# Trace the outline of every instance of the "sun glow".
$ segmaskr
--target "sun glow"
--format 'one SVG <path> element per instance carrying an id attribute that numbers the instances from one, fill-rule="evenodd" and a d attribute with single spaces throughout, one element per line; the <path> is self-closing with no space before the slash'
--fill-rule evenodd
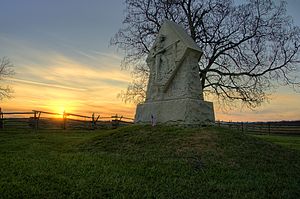
<path id="1" fill-rule="evenodd" d="M 62 115 L 65 111 L 66 110 L 64 106 L 61 106 L 56 108 L 57 110 L 54 112 L 61 114 Z"/>
<path id="2" fill-rule="evenodd" d="M 51 112 L 61 114 L 54 117 L 62 117 L 62 116 L 64 112 L 73 113 L 76 111 L 76 104 L 73 102 L 72 102 L 65 100 L 55 100 L 57 101 L 52 101 L 47 105 L 47 109 Z"/>

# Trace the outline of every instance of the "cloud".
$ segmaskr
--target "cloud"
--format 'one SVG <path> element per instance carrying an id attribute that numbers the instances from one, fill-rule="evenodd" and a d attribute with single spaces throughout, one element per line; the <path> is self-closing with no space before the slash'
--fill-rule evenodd
<path id="1" fill-rule="evenodd" d="M 10 57 L 15 66 L 16 75 L 10 80 L 15 91 L 14 98 L 5 100 L 1 102 L 1 107 L 5 110 L 10 110 L 15 111 L 19 110 L 26 111 L 34 109 L 41 109 L 47 111 L 58 111 L 65 110 L 71 112 L 83 114 L 90 114 L 94 112 L 107 116 L 115 114 L 123 115 L 129 117 L 133 117 L 135 112 L 135 106 L 130 104 L 124 104 L 121 100 L 116 97 L 119 92 L 127 87 L 131 77 L 130 72 L 121 70 L 119 65 L 121 60 L 120 56 L 114 53 L 93 50 L 85 51 L 74 48 L 73 50 L 74 54 L 67 54 L 47 49 L 39 49 L 27 42 L 16 40 L 0 35 L 0 54 L 3 54 L 3 48 L 7 52 L 6 56 Z M 216 118 L 221 120 L 244 121 L 255 121 L 259 120 L 263 121 L 289 119 L 300 119 L 300 95 L 284 90 L 274 94 L 270 104 L 266 104 L 254 111 L 243 109 L 234 110 L 224 113 L 216 108 Z M 72 49 L 73 47 L 69 45 L 68 49 Z M 213 105 L 217 108 L 217 103 Z"/>
<path id="2" fill-rule="evenodd" d="M 130 73 L 127 71 L 121 71 L 118 65 L 109 62 L 109 60 L 100 60 L 99 63 L 103 63 L 101 67 L 98 68 L 93 66 L 86 65 L 76 61 L 63 55 L 55 54 L 56 55 L 47 56 L 48 62 L 47 66 L 39 65 L 39 63 L 27 65 L 24 65 L 18 68 L 17 75 L 18 79 L 24 79 L 23 76 L 32 78 L 41 82 L 56 84 L 63 84 L 61 85 L 66 86 L 74 87 L 71 85 L 75 85 L 79 83 L 82 85 L 92 85 L 96 83 L 109 85 L 114 86 L 114 84 L 119 86 L 128 84 L 130 80 Z"/>
<path id="3" fill-rule="evenodd" d="M 121 71 L 119 66 L 121 58 L 116 54 L 108 52 L 96 52 L 92 51 L 87 54 L 77 50 L 76 54 L 89 55 L 93 56 L 83 62 L 75 58 L 77 57 L 68 56 L 60 52 L 56 52 L 52 50 L 38 49 L 26 42 L 15 40 L 11 41 L 10 37 L 0 37 L 0 43 L 6 48 L 6 52 L 15 53 L 12 60 L 15 66 L 16 75 L 9 79 L 15 91 L 14 98 L 1 102 L 1 107 L 5 110 L 10 110 L 15 111 L 19 110 L 26 111 L 34 109 L 41 109 L 47 111 L 60 111 L 63 109 L 77 113 L 83 113 L 98 112 L 102 114 L 127 114 L 124 116 L 132 116 L 134 113 L 134 106 L 122 103 L 117 97 L 117 94 L 126 87 L 131 77 L 128 71 Z M 89 58 L 89 56 L 84 57 Z"/>
<path id="4" fill-rule="evenodd" d="M 20 79 L 12 78 L 7 78 L 7 80 L 21 83 L 33 85 L 45 87 L 45 86 L 47 87 L 51 87 L 56 88 L 70 90 L 81 91 L 85 91 L 88 89 L 82 88 L 71 87 L 65 86 L 54 84 L 45 83 L 33 81 Z"/>

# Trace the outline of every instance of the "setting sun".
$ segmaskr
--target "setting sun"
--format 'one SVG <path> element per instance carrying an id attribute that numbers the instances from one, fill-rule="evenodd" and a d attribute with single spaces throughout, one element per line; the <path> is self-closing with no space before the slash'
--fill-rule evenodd
<path id="1" fill-rule="evenodd" d="M 53 114 L 54 115 L 48 116 L 58 118 L 62 118 L 64 117 L 64 113 L 71 114 L 75 114 L 84 115 L 88 114 L 85 112 L 81 112 L 83 111 L 75 108 L 77 107 L 81 107 L 80 105 L 70 101 L 64 100 L 58 100 L 56 101 L 52 101 L 46 108 L 49 112 Z"/>
<path id="2" fill-rule="evenodd" d="M 59 100 L 55 101 L 51 101 L 48 106 L 47 109 L 51 112 L 55 113 L 59 113 L 59 114 L 63 115 L 64 112 L 68 112 L 70 113 L 76 111 L 74 102 L 69 102 L 62 100 Z"/>

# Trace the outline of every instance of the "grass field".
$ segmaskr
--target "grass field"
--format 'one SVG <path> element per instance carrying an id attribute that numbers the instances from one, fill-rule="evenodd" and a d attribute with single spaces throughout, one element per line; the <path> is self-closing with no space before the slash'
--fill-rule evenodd
<path id="1" fill-rule="evenodd" d="M 300 151 L 300 136 L 293 136 L 287 135 L 289 136 L 281 135 L 252 135 L 254 136 L 265 140 L 279 145 L 283 146 L 287 148 L 298 150 Z"/>
<path id="2" fill-rule="evenodd" d="M 275 143 L 281 143 L 295 142 L 293 137 L 280 142 L 280 138 L 255 137 L 220 128 L 185 129 L 172 127 L 129 126 L 113 130 L 79 131 L 67 131 L 11 132 L 0 131 L 0 198 L 300 198 L 300 154 L 297 142 L 297 146 L 286 144 L 282 146 Z"/>

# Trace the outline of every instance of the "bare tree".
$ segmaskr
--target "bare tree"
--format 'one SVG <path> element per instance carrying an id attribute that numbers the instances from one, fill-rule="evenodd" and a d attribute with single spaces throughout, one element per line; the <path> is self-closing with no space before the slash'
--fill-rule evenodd
<path id="1" fill-rule="evenodd" d="M 118 95 L 117 97 L 122 99 L 125 103 L 130 102 L 137 104 L 143 101 L 146 97 L 146 89 L 148 81 L 148 77 L 149 77 L 148 71 L 141 70 L 139 69 L 135 69 L 132 74 L 135 78 L 133 80 L 128 86 L 126 91 L 121 91 Z"/>
<path id="2" fill-rule="evenodd" d="M 299 68 L 300 28 L 293 25 L 293 20 L 286 14 L 286 1 L 279 2 L 274 0 L 247 0 L 241 4 L 237 4 L 232 0 L 126 0 L 126 14 L 122 27 L 111 40 L 111 44 L 125 51 L 125 56 L 122 63 L 123 67 L 132 67 L 135 75 L 135 79 L 121 96 L 124 100 L 133 101 L 143 98 L 149 70 L 145 64 L 145 59 L 151 47 L 163 21 L 167 19 L 182 24 L 194 40 L 203 49 L 204 54 L 199 64 L 199 75 L 204 94 L 212 94 L 221 102 L 229 103 L 239 101 L 254 109 L 267 99 L 271 87 L 282 84 L 299 87 L 296 72 Z"/>
<path id="3" fill-rule="evenodd" d="M 0 100 L 10 97 L 12 92 L 13 92 L 10 86 L 9 85 L 5 85 L 1 82 L 3 82 L 7 79 L 5 78 L 11 77 L 14 73 L 13 69 L 12 68 L 13 66 L 9 59 L 5 57 L 1 58 L 0 59 L 0 79 L 1 83 L 0 86 Z"/>

